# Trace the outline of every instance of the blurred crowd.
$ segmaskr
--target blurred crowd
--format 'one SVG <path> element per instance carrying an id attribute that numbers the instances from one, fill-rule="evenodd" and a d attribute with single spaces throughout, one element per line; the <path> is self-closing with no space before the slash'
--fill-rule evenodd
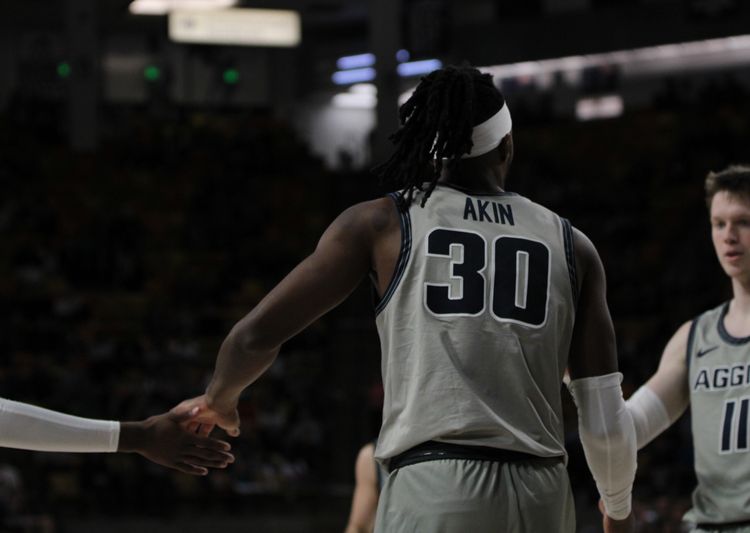
<path id="1" fill-rule="evenodd" d="M 148 107 L 103 109 L 101 145 L 95 153 L 71 153 L 66 147 L 62 106 L 17 98 L 0 116 L 0 396 L 84 416 L 124 420 L 145 418 L 203 391 L 223 335 L 313 247 L 324 228 L 345 206 L 384 191 L 366 172 L 328 172 L 285 123 L 264 110 L 174 110 L 155 113 Z M 516 156 L 509 187 L 559 212 L 590 236 L 599 249 L 608 274 L 609 300 L 616 327 L 626 397 L 655 370 L 663 346 L 678 325 L 729 296 L 728 285 L 712 254 L 702 188 L 705 172 L 749 159 L 750 106 L 746 89 L 729 78 L 718 80 L 698 88 L 669 82 L 651 107 L 611 120 L 581 123 L 544 116 L 520 102 L 514 110 Z M 353 463 L 358 447 L 376 435 L 381 398 L 377 344 L 369 289 L 363 286 L 347 303 L 287 345 L 273 369 L 246 393 L 241 404 L 243 436 L 234 441 L 237 464 L 204 478 L 193 478 L 160 468 L 133 456 L 47 454 L 0 450 L 0 521 L 8 531 L 53 531 L 67 516 L 103 513 L 169 515 L 194 506 L 240 513 L 252 507 L 288 509 L 289 503 L 325 505 L 326 498 L 346 496 L 353 482 Z M 640 532 L 677 532 L 693 486 L 689 417 L 685 417 L 640 454 L 635 494 Z M 574 407 L 567 399 L 569 465 L 583 531 L 597 531 L 596 493 L 577 439 Z"/>

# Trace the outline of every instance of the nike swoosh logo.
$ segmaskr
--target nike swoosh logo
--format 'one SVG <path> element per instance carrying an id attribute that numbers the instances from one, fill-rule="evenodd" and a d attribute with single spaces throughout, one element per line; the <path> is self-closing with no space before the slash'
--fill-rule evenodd
<path id="1" fill-rule="evenodd" d="M 702 357 L 707 354 L 719 348 L 717 347 L 719 346 L 715 346 L 704 350 L 699 350 L 696 355 L 698 358 Z"/>

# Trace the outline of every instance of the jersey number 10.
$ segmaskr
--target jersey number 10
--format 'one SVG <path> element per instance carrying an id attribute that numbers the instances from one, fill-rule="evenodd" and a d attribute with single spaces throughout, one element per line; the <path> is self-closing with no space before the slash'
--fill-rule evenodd
<path id="1" fill-rule="evenodd" d="M 541 327 L 546 320 L 549 297 L 550 251 L 545 243 L 515 236 L 500 236 L 495 238 L 491 246 L 492 255 L 488 270 L 487 243 L 481 234 L 469 231 L 437 228 L 428 233 L 426 256 L 450 259 L 446 280 L 425 282 L 424 302 L 427 309 L 436 316 L 478 316 L 486 311 L 486 293 L 490 293 L 490 311 L 495 320 L 514 322 L 533 327 Z"/>

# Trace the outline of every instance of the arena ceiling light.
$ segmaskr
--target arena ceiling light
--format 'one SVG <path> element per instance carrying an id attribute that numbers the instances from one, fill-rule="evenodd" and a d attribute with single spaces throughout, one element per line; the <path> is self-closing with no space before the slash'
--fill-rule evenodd
<path id="1" fill-rule="evenodd" d="M 333 72 L 332 81 L 337 85 L 344 85 L 369 82 L 374 80 L 376 76 L 376 72 L 374 68 L 370 67 L 360 68 Z"/>
<path id="2" fill-rule="evenodd" d="M 186 10 L 180 9 L 169 12 L 168 29 L 170 39 L 177 42 L 250 46 L 281 47 L 295 47 L 301 42 L 301 20 L 298 11 L 288 10 L 238 8 L 224 9 L 207 11 Z"/>
<path id="3" fill-rule="evenodd" d="M 375 55 L 371 53 L 364 53 L 353 55 L 340 57 L 337 61 L 337 68 L 340 70 L 345 70 L 371 67 L 375 65 L 376 59 Z"/>
<path id="4" fill-rule="evenodd" d="M 442 62 L 437 59 L 428 59 L 426 60 L 422 60 L 402 63 L 397 66 L 398 74 L 402 77 L 410 77 L 429 73 L 442 67 Z"/>
<path id="5" fill-rule="evenodd" d="M 339 85 L 347 85 L 355 83 L 362 83 L 372 81 L 376 78 L 376 69 L 370 66 L 359 68 L 351 68 L 334 72 L 331 78 L 334 84 Z M 397 67 L 397 72 L 400 77 L 405 78 L 426 74 L 432 71 L 442 67 L 442 61 L 435 59 L 400 63 Z M 374 64 L 375 56 L 371 54 L 362 54 L 355 56 L 346 56 L 339 59 L 337 63 L 340 66 L 345 59 L 343 65 Z M 369 63 L 370 55 L 373 61 Z M 357 58 L 351 62 L 351 58 Z"/>
<path id="6" fill-rule="evenodd" d="M 618 95 L 604 95 L 606 96 L 592 97 L 579 99 L 576 103 L 576 118 L 581 121 L 586 121 L 600 119 L 615 118 L 621 116 L 624 110 L 624 103 L 622 97 Z"/>
<path id="7" fill-rule="evenodd" d="M 492 74 L 498 86 L 505 79 L 521 79 L 534 82 L 540 89 L 548 89 L 554 84 L 555 76 L 560 75 L 569 84 L 576 85 L 580 82 L 584 69 L 594 67 L 617 67 L 620 75 L 624 78 L 630 78 L 663 76 L 680 72 L 703 71 L 713 69 L 750 65 L 750 34 L 737 36 L 671 44 L 597 54 L 570 56 L 544 60 L 478 67 L 482 71 Z M 414 85 L 399 95 L 399 105 L 403 104 L 411 95 L 416 87 Z M 585 109 L 590 104 L 583 103 Z"/>
<path id="8" fill-rule="evenodd" d="M 595 67 L 617 67 L 623 77 L 649 76 L 750 64 L 750 34 L 730 37 L 670 44 L 596 54 L 583 55 L 484 67 L 480 67 L 480 70 L 493 74 L 498 83 L 504 79 L 521 78 L 533 78 L 543 85 L 551 84 L 553 75 L 559 73 L 570 83 L 576 83 L 584 69 Z"/>
<path id="9" fill-rule="evenodd" d="M 238 0 L 133 0 L 129 6 L 130 13 L 138 15 L 165 15 L 171 11 L 177 9 L 200 10 L 208 10 L 223 9 L 235 6 Z"/>

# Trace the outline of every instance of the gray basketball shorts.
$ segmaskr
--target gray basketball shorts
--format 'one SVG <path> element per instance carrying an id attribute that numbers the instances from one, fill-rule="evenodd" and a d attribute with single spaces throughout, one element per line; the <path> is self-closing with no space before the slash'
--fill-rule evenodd
<path id="1" fill-rule="evenodd" d="M 376 518 L 374 533 L 575 533 L 575 508 L 566 468 L 561 460 L 548 460 L 507 462 L 461 459 L 442 459 L 413 464 L 396 469 L 389 475 L 381 492 Z"/>

